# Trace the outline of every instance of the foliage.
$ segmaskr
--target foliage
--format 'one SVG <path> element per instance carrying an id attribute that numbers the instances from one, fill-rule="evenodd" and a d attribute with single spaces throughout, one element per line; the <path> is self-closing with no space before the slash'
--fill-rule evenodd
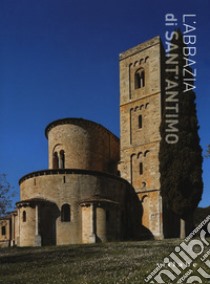
<path id="1" fill-rule="evenodd" d="M 183 69 L 188 70 L 188 82 L 192 79 L 190 67 L 186 67 L 187 63 L 186 58 L 183 53 L 184 47 L 183 38 L 180 31 L 175 31 L 178 35 L 178 40 L 172 39 L 171 44 L 172 47 L 168 55 L 177 53 L 179 65 L 175 64 L 170 66 L 170 68 L 174 68 L 178 67 L 178 77 L 169 72 L 166 75 L 166 79 L 179 83 L 171 90 L 177 93 L 178 115 L 178 122 L 177 126 L 178 130 L 177 134 L 179 139 L 177 143 L 171 144 L 167 143 L 166 138 L 167 133 L 166 114 L 174 114 L 174 109 L 166 109 L 169 103 L 166 103 L 166 98 L 167 92 L 165 95 L 165 102 L 162 122 L 160 127 L 161 139 L 159 158 L 160 160 L 160 170 L 161 176 L 160 180 L 161 184 L 161 194 L 165 205 L 182 218 L 185 219 L 190 216 L 197 206 L 201 198 L 203 188 L 202 175 L 202 151 L 198 134 L 198 125 L 195 102 L 195 94 L 193 90 L 186 91 L 185 79 L 183 75 Z"/>
<path id="2" fill-rule="evenodd" d="M 11 186 L 7 180 L 5 174 L 0 174 L 0 216 L 4 215 L 8 209 L 11 205 L 11 201 L 12 195 L 11 190 Z"/>
<path id="3" fill-rule="evenodd" d="M 206 156 L 208 159 L 210 156 L 210 144 L 209 143 L 206 153 L 205 157 Z"/>

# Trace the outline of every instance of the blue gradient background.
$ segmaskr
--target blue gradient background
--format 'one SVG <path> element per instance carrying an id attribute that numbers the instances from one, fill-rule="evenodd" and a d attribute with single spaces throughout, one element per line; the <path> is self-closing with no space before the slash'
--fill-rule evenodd
<path id="1" fill-rule="evenodd" d="M 197 37 L 197 54 L 196 58 L 197 78 L 196 85 L 198 118 L 200 127 L 201 144 L 205 152 L 207 145 L 210 141 L 209 121 L 210 91 L 210 42 L 209 38 L 210 22 L 210 2 L 206 0 L 199 1 L 155 0 L 97 0 L 0 0 L 0 173 L 7 173 L 7 178 L 17 193 L 14 203 L 19 199 L 19 190 L 18 181 L 21 176 L 33 171 L 44 169 L 48 167 L 47 141 L 44 135 L 44 130 L 47 124 L 54 120 L 65 117 L 81 117 L 93 120 L 103 125 L 119 136 L 119 78 L 118 57 L 119 53 L 157 35 L 161 36 L 164 44 L 166 28 L 164 21 L 165 13 L 173 13 L 181 20 L 182 14 L 197 14 L 197 29 L 195 33 Z M 200 206 L 210 206 L 210 159 L 205 159 L 203 164 L 204 194 Z"/>

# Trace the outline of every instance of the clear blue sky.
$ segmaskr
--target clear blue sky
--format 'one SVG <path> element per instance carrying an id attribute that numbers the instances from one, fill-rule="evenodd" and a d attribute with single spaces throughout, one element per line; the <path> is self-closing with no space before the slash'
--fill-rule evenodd
<path id="1" fill-rule="evenodd" d="M 195 1 L 189 0 L 178 1 L 174 0 L 55 0 L 0 0 L 0 166 L 0 172 L 7 173 L 7 178 L 17 192 L 17 201 L 19 197 L 18 180 L 27 173 L 48 168 L 47 140 L 44 135 L 44 130 L 47 124 L 56 119 L 67 117 L 83 117 L 100 123 L 119 136 L 119 78 L 118 57 L 119 53 L 157 35 L 161 36 L 164 43 L 164 36 L 166 29 L 164 22 L 165 13 L 174 13 L 180 20 L 182 15 L 188 13 L 197 15 L 196 45 L 197 49 L 196 66 L 198 74 L 196 85 L 198 118 L 200 126 L 201 145 L 205 149 L 210 140 L 210 124 L 209 120 L 210 98 L 210 41 L 209 37 L 210 23 L 210 0 Z M 205 159 L 203 167 L 204 190 L 203 199 L 200 206 L 210 205 L 210 160 Z"/>

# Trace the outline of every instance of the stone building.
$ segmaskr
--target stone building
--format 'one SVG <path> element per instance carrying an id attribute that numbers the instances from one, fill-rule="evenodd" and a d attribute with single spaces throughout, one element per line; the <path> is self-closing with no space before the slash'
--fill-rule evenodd
<path id="1" fill-rule="evenodd" d="M 148 238 L 163 238 L 163 225 L 162 202 L 160 194 L 160 186 L 159 161 L 158 157 L 160 141 L 159 127 L 161 120 L 162 89 L 164 52 L 159 36 L 150 40 L 120 54 L 120 139 L 105 128 L 97 123 L 82 119 L 74 118 L 68 118 L 55 121 L 47 126 L 45 132 L 48 142 L 49 169 L 35 172 L 26 175 L 20 179 L 20 200 L 17 204 L 16 211 L 0 220 L 0 245 L 30 246 L 55 245 L 82 243 L 90 243 L 121 240 Z"/>
<path id="2" fill-rule="evenodd" d="M 122 177 L 131 183 L 143 207 L 144 212 L 142 220 L 142 224 L 150 230 L 155 238 L 163 238 L 162 202 L 160 194 L 159 152 L 160 141 L 161 139 L 159 130 L 162 113 L 163 85 L 164 51 L 159 36 L 128 50 L 120 55 L 120 115 L 121 127 L 120 140 L 121 144 L 120 161 L 120 172 Z"/>

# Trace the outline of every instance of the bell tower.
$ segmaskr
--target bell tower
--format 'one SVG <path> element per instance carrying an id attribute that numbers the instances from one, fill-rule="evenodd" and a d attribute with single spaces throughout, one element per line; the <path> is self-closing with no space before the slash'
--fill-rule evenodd
<path id="1" fill-rule="evenodd" d="M 121 159 L 119 167 L 122 177 L 129 181 L 132 185 L 143 207 L 142 224 L 145 227 L 152 233 L 155 238 L 163 238 L 162 204 L 162 200 L 160 194 L 159 154 L 160 140 L 161 139 L 159 129 L 161 121 L 162 98 L 163 94 L 162 90 L 163 82 L 163 62 L 164 50 L 159 37 L 156 37 L 146 42 L 138 45 L 120 54 L 120 120 L 121 154 Z"/>

